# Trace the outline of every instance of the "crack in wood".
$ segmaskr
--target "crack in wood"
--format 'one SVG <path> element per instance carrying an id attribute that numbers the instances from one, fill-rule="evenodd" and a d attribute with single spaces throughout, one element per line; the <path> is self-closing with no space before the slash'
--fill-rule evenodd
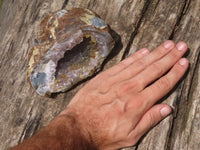
<path id="1" fill-rule="evenodd" d="M 189 7 L 190 3 L 191 0 L 185 0 L 185 2 L 179 16 L 174 26 L 170 36 L 169 35 L 169 40 L 172 40 L 174 38 L 174 34 L 175 35 L 178 28 L 182 19 L 187 11 Z"/>
<path id="2" fill-rule="evenodd" d="M 197 59 L 193 62 L 195 62 L 194 67 L 194 71 L 192 75 L 192 80 L 193 80 L 195 73 L 198 68 L 199 63 L 200 59 L 200 47 L 199 50 L 197 54 L 197 58 L 196 56 Z M 187 97 L 188 98 L 189 98 L 191 94 Z M 189 92 L 190 94 L 190 91 Z"/>
<path id="3" fill-rule="evenodd" d="M 184 123 L 188 120 L 190 109 L 192 109 L 192 107 L 187 107 L 190 106 L 192 103 L 192 101 L 187 101 L 190 99 L 191 99 L 193 93 L 192 88 L 192 83 L 195 83 L 194 79 L 195 75 L 195 73 L 197 70 L 199 65 L 200 55 L 200 51 L 197 51 L 197 55 L 196 53 L 195 56 L 196 60 L 194 60 L 193 69 L 191 67 L 190 72 L 190 76 L 191 74 L 189 87 L 186 82 L 187 81 L 184 81 L 180 88 L 181 88 L 181 91 L 177 93 L 179 93 L 180 94 L 176 97 L 179 97 L 179 101 L 177 98 L 176 103 L 176 112 L 174 116 L 173 117 L 172 126 L 170 130 L 168 146 L 167 145 L 167 150 L 170 150 L 173 145 L 170 145 L 173 143 L 171 143 L 173 139 L 172 138 L 173 131 L 176 130 L 173 128 L 176 128 L 175 124 L 181 120 L 177 120 L 178 113 L 182 113 L 180 111 L 180 107 L 187 103 L 187 105 L 183 108 L 181 109 L 184 109 L 185 115 L 182 121 L 181 119 L 182 124 L 183 123 L 181 126 L 183 132 L 186 127 L 186 123 Z M 182 99 L 186 99 L 182 102 L 183 103 L 182 105 L 180 99 L 181 100 L 184 100 Z M 184 88 L 185 86 L 186 88 L 186 89 Z M 191 133 L 190 131 L 189 133 Z"/>
<path id="4" fill-rule="evenodd" d="M 199 60 L 200 52 L 199 50 L 197 54 L 198 57 L 196 57 L 197 59 L 193 62 L 195 62 L 193 66 L 194 66 L 192 70 L 191 71 L 190 70 L 191 74 L 190 84 L 191 82 L 190 86 L 185 86 L 188 87 L 188 91 L 187 89 L 188 92 L 186 93 L 186 97 L 184 102 L 187 103 L 188 106 L 192 105 L 190 104 L 193 102 L 187 100 L 190 100 L 190 97 L 192 97 L 193 91 L 192 89 L 193 87 L 192 83 L 195 83 L 194 79 L 195 77 L 195 73 L 198 68 L 199 62 L 198 64 Z M 185 115 L 184 120 L 188 120 L 189 114 L 190 113 L 186 113 L 186 117 Z M 187 112 L 189 112 L 191 108 L 192 107 L 188 107 L 190 108 L 186 109 Z M 186 128 L 184 125 L 183 128 Z M 183 95 L 182 93 L 181 95 Z"/>
<path id="5" fill-rule="evenodd" d="M 170 41 L 171 40 L 173 39 L 176 32 L 178 28 L 178 27 L 180 24 L 183 17 L 186 13 L 189 7 L 191 0 L 185 0 L 185 3 L 180 14 L 180 15 L 177 20 L 170 36 L 169 37 Z M 172 140 L 172 136 L 174 128 L 174 125 L 176 118 L 177 115 L 179 110 L 179 104 L 176 104 L 176 108 L 177 107 L 175 115 L 174 114 L 173 118 L 169 132 L 169 136 L 168 143 L 165 144 L 167 144 L 166 146 L 166 150 L 170 150 L 172 145 L 171 144 Z M 181 87 L 181 91 L 179 96 L 177 96 L 177 98 L 181 96 L 183 91 L 184 83 L 182 84 L 183 86 Z M 180 101 L 178 100 L 176 100 L 176 103 L 180 103 Z M 190 89 L 189 90 L 190 92 Z"/>
<path id="6" fill-rule="evenodd" d="M 29 5 L 27 5 L 24 11 L 23 15 L 20 26 L 19 25 L 18 32 L 21 32 L 22 29 L 25 24 L 26 26 L 25 22 L 25 18 L 27 14 L 28 6 Z"/>
<path id="7" fill-rule="evenodd" d="M 27 123 L 26 123 L 24 128 L 22 132 L 18 141 L 18 144 L 22 142 L 25 136 L 27 127 L 28 125 L 29 120 L 30 122 L 30 115 L 29 116 Z M 31 109 L 29 113 L 29 115 L 30 113 L 31 114 L 33 107 L 31 107 Z"/>
<path id="8" fill-rule="evenodd" d="M 194 65 L 194 69 L 192 71 L 191 79 L 191 83 L 193 83 L 194 78 L 196 70 L 199 68 L 197 66 L 199 65 L 198 61 L 199 63 L 200 51 L 198 51 L 197 55 L 197 60 L 193 62 L 195 62 Z M 192 94 L 193 93 L 191 89 L 192 87 L 192 85 L 190 86 L 189 87 L 187 95 L 187 99 L 186 97 L 187 100 L 190 99 L 190 98 Z"/>
<path id="9" fill-rule="evenodd" d="M 142 11 L 141 16 L 138 21 L 135 29 L 132 33 L 130 37 L 130 39 L 127 45 L 123 55 L 121 59 L 122 60 L 126 58 L 130 50 L 130 48 L 132 44 L 134 39 L 137 34 L 142 22 L 143 17 L 144 17 L 146 12 L 148 8 L 150 3 L 152 3 L 150 1 L 146 1 L 146 3 L 145 3 Z"/>
<path id="10" fill-rule="evenodd" d="M 159 0 L 155 3 L 155 7 L 153 12 L 155 12 L 155 11 L 157 8 L 160 2 L 160 0 Z"/>
<path id="11" fill-rule="evenodd" d="M 196 120 L 192 119 L 192 120 L 191 126 L 195 125 L 194 124 L 194 121 Z M 189 131 L 189 133 L 192 133 L 192 127 L 191 127 Z M 187 138 L 187 143 L 189 143 L 190 138 Z M 194 112 L 198 111 L 197 110 L 197 108 L 195 108 Z M 194 116 L 193 115 L 193 117 L 194 117 Z"/>
<path id="12" fill-rule="evenodd" d="M 40 125 L 40 122 L 42 118 L 42 112 L 38 114 L 31 119 L 32 113 L 34 109 L 34 104 L 31 108 L 30 112 L 29 113 L 29 117 L 27 123 L 26 123 L 22 133 L 19 139 L 18 144 L 22 142 L 23 140 L 28 138 L 34 134 L 35 134 L 35 133 L 38 129 Z"/>
<path id="13" fill-rule="evenodd" d="M 185 92 L 184 88 L 186 84 L 185 81 L 180 85 L 179 89 L 181 90 L 177 91 L 178 95 L 176 97 L 175 102 L 176 102 L 175 106 L 176 108 L 173 115 L 173 118 L 169 132 L 169 136 L 168 145 L 165 147 L 167 147 L 166 150 L 170 150 L 172 145 L 171 146 L 172 139 L 173 131 L 175 127 L 176 122 L 178 114 L 180 109 L 178 108 L 182 105 L 180 104 L 181 102 L 181 98 L 182 100 L 181 96 L 185 94 Z M 189 93 L 191 86 L 190 86 L 187 94 L 187 99 L 189 94 Z M 193 69 L 192 74 L 193 74 L 191 80 L 192 83 L 192 79 L 195 71 Z M 182 82 L 181 80 L 179 83 Z M 188 109 L 187 111 L 189 111 Z"/>
<path id="14" fill-rule="evenodd" d="M 186 5 L 183 12 L 183 15 L 185 15 L 189 9 L 189 8 L 191 1 L 192 0 L 185 0 Z"/>
<path id="15" fill-rule="evenodd" d="M 87 8 L 91 8 L 97 4 L 97 1 L 95 0 L 91 1 L 90 0 L 87 6 Z"/>
<path id="16" fill-rule="evenodd" d="M 67 5 L 69 0 L 65 0 L 63 4 L 61 9 L 64 9 Z"/>
<path id="17" fill-rule="evenodd" d="M 179 108 L 178 109 L 180 101 L 179 99 L 178 101 L 178 97 L 180 97 L 183 92 L 183 86 L 182 86 L 178 89 L 180 89 L 180 92 L 178 92 L 179 94 L 175 97 L 177 98 L 173 101 L 177 104 L 174 104 L 175 108 L 175 110 L 173 110 L 173 116 L 169 130 L 168 134 L 169 134 L 168 142 L 165 143 L 168 145 L 165 145 L 166 149 L 166 150 L 170 150 L 171 148 L 172 136 L 173 132 L 172 132 L 174 127 L 174 123 L 177 117 L 177 115 Z"/>

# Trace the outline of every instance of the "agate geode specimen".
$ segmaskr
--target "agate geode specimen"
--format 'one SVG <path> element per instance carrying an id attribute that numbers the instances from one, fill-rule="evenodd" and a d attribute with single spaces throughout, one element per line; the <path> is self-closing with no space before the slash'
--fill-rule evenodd
<path id="1" fill-rule="evenodd" d="M 39 94 L 43 96 L 46 95 L 52 95 L 50 93 L 63 92 L 69 89 L 74 85 L 80 81 L 90 76 L 99 70 L 103 62 L 110 52 L 114 46 L 114 42 L 109 32 L 107 24 L 94 13 L 87 9 L 74 8 L 70 10 L 61 10 L 53 13 L 44 18 L 44 19 L 40 24 L 38 33 L 33 45 L 30 51 L 29 56 L 29 60 L 28 79 L 35 90 Z"/>

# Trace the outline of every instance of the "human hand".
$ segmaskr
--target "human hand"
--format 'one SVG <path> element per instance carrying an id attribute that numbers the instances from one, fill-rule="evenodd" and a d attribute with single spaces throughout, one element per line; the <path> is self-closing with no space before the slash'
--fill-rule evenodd
<path id="1" fill-rule="evenodd" d="M 187 50 L 187 46 L 184 42 L 180 42 L 176 45 L 171 41 L 167 41 L 150 53 L 148 49 L 144 49 L 140 50 L 115 66 L 103 72 L 95 77 L 78 92 L 64 111 L 59 116 L 63 116 L 67 114 L 73 115 L 78 124 L 83 135 L 95 145 L 99 149 L 107 150 L 108 149 L 116 149 L 131 146 L 137 143 L 141 136 L 154 126 L 171 112 L 171 108 L 166 104 L 154 104 L 171 90 L 184 74 L 187 69 L 189 64 L 187 59 L 181 58 Z"/>

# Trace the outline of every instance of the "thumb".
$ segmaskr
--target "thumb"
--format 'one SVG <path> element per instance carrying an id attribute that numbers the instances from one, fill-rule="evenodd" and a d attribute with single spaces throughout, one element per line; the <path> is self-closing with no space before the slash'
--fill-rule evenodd
<path id="1" fill-rule="evenodd" d="M 135 128 L 130 135 L 130 137 L 132 133 L 133 135 L 131 136 L 136 137 L 138 138 L 134 140 L 139 140 L 141 136 L 143 136 L 148 130 L 154 126 L 160 121 L 166 117 L 170 114 L 172 110 L 171 107 L 166 104 L 158 104 L 154 106 L 150 109 L 143 115 L 141 119 L 138 123 Z"/>

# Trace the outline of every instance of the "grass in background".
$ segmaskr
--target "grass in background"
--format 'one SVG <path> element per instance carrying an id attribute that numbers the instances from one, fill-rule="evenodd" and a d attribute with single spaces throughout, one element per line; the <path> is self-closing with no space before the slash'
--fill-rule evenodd
<path id="1" fill-rule="evenodd" d="M 0 9 L 1 7 L 2 0 L 0 0 Z"/>

